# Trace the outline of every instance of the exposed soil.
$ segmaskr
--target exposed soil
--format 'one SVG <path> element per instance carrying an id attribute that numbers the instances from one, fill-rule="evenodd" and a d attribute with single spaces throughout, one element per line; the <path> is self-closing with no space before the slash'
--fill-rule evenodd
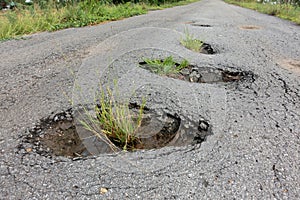
<path id="1" fill-rule="evenodd" d="M 279 65 L 284 68 L 290 71 L 299 75 L 300 75 L 300 61 L 294 60 L 283 60 L 279 62 Z"/>
<path id="2" fill-rule="evenodd" d="M 249 30 L 261 29 L 261 27 L 253 25 L 243 25 L 245 26 L 241 26 L 240 29 Z"/>
<path id="3" fill-rule="evenodd" d="M 135 147 L 137 149 L 151 149 L 160 148 L 166 146 L 173 140 L 177 133 L 181 124 L 181 120 L 179 116 L 175 115 L 167 114 L 163 117 L 158 115 L 158 114 L 151 110 L 145 110 L 141 126 L 138 130 L 138 132 L 137 136 L 139 141 Z M 161 126 L 162 128 L 157 132 L 153 132 L 152 121 L 151 117 L 152 118 L 156 118 L 159 122 L 160 120 Z"/>
<path id="4" fill-rule="evenodd" d="M 179 128 L 181 119 L 177 116 L 172 115 L 168 114 L 161 116 L 154 111 L 149 109 L 145 107 L 143 110 L 143 114 L 141 124 L 141 126 L 137 128 L 135 137 L 128 140 L 127 149 L 129 151 L 140 149 L 150 149 L 161 148 L 167 145 L 175 136 Z M 140 106 L 136 103 L 129 103 L 129 107 L 133 121 L 137 124 L 135 117 L 137 118 L 138 114 L 140 111 Z M 117 137 L 117 136 L 112 133 L 112 135 L 108 135 L 108 137 L 112 143 L 118 147 L 118 148 L 122 149 L 123 145 Z M 158 121 L 161 125 L 161 128 L 158 132 L 152 131 L 156 128 L 152 127 L 156 125 Z M 155 124 L 153 124 L 153 119 L 157 120 Z M 101 107 L 99 110 L 101 111 Z"/>
<path id="5" fill-rule="evenodd" d="M 73 124 L 73 119 L 70 110 L 65 112 L 60 113 L 42 120 L 32 128 L 28 130 L 26 135 L 23 137 L 22 144 L 19 145 L 19 150 L 29 153 L 29 152 L 33 151 L 45 156 L 50 156 L 54 155 L 56 156 L 77 157 L 81 157 L 89 155 L 89 154 L 80 139 Z"/>

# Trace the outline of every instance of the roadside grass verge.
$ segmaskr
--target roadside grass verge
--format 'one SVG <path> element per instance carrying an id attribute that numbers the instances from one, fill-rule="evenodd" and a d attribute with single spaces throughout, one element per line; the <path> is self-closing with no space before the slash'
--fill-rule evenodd
<path id="1" fill-rule="evenodd" d="M 118 20 L 132 16 L 144 14 L 151 10 L 161 9 L 195 2 L 198 0 L 166 0 L 162 3 L 158 1 L 151 2 L 149 1 L 141 1 L 137 3 L 133 3 L 129 2 L 121 4 L 116 4 L 106 1 L 88 0 L 90 1 L 83 1 L 76 3 L 59 6 L 53 1 L 43 6 L 36 4 L 29 6 L 19 6 L 14 10 L 0 11 L 0 40 L 4 40 L 19 37 L 23 35 L 46 31 L 53 31 L 66 28 L 75 27 L 80 27 L 98 24 L 104 22 Z"/>
<path id="2" fill-rule="evenodd" d="M 277 4 L 265 3 L 261 3 L 254 1 L 248 1 L 228 0 L 223 0 L 228 3 L 229 3 L 243 7 L 252 9 L 257 11 L 263 13 L 270 15 L 279 17 L 283 19 L 289 20 L 296 23 L 296 24 L 300 25 L 300 7 L 298 6 L 294 6 L 287 4 Z"/>

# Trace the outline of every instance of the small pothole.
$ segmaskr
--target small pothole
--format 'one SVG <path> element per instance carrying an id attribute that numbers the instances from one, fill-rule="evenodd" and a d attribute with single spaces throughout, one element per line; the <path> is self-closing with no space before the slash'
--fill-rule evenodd
<path id="1" fill-rule="evenodd" d="M 184 22 L 184 24 L 188 24 L 192 26 L 205 27 L 212 27 L 212 25 L 206 24 L 202 24 L 198 22 L 194 21 L 186 21 L 188 22 Z"/>
<path id="2" fill-rule="evenodd" d="M 211 25 L 207 24 L 202 24 L 194 23 L 189 24 L 192 26 L 201 27 L 213 27 Z"/>
<path id="3" fill-rule="evenodd" d="M 180 44 L 182 45 L 186 48 L 192 51 L 205 54 L 213 54 L 217 53 L 212 47 L 210 44 L 206 43 L 203 41 L 193 36 L 195 35 L 191 34 L 190 34 L 188 30 L 186 30 L 185 35 L 185 37 L 180 40 Z"/>
<path id="4" fill-rule="evenodd" d="M 216 52 L 212 47 L 211 45 L 207 43 L 203 43 L 200 49 L 200 53 L 207 54 L 215 54 Z"/>

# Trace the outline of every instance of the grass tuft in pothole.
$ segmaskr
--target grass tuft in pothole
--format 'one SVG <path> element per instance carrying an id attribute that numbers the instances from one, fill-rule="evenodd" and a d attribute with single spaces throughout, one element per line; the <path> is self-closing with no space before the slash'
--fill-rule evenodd
<path id="1" fill-rule="evenodd" d="M 159 75 L 190 82 L 197 83 L 210 83 L 208 84 L 217 83 L 223 83 L 245 81 L 254 82 L 254 74 L 249 71 L 240 71 L 234 70 L 234 71 L 217 68 L 209 67 L 199 67 L 195 65 L 189 64 L 189 62 L 185 59 L 179 63 L 180 62 L 176 62 L 171 56 L 164 59 L 146 59 L 145 58 L 143 62 L 139 62 L 139 66 L 142 68 Z"/>
<path id="2" fill-rule="evenodd" d="M 125 103 L 118 102 L 115 98 L 113 93 L 108 87 L 107 92 L 107 96 L 102 89 L 98 103 L 95 107 L 95 111 L 96 117 L 92 116 L 86 110 L 87 117 L 85 121 L 81 119 L 81 122 L 85 129 L 91 132 L 99 138 L 104 140 L 108 142 L 112 149 L 117 150 L 120 148 L 124 150 L 134 150 L 141 142 L 137 136 L 138 130 L 141 127 L 146 101 L 143 99 L 141 105 L 138 106 L 138 109 L 135 113 L 129 106 L 129 102 Z"/>
<path id="3" fill-rule="evenodd" d="M 200 52 L 201 47 L 203 46 L 204 42 L 198 39 L 194 38 L 194 36 L 187 31 L 185 31 L 185 38 L 182 38 L 180 41 L 181 44 L 185 47 L 191 50 L 196 52 Z"/>
<path id="4" fill-rule="evenodd" d="M 185 33 L 185 37 L 180 39 L 180 43 L 185 47 L 188 49 L 193 50 L 191 51 L 207 54 L 214 54 L 215 52 L 210 45 L 204 42 L 203 41 L 196 38 L 186 30 Z"/>
<path id="5" fill-rule="evenodd" d="M 141 62 L 139 63 L 141 67 L 146 69 L 154 73 L 161 75 L 165 75 L 176 74 L 180 72 L 180 71 L 188 66 L 189 66 L 189 62 L 186 60 L 185 59 L 179 63 L 178 63 L 174 60 L 172 56 L 170 56 L 163 60 L 161 59 L 155 59 L 143 58 L 144 62 Z"/>

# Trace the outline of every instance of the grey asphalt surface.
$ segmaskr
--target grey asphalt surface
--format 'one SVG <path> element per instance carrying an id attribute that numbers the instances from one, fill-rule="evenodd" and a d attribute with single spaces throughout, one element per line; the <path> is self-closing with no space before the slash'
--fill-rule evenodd
<path id="1" fill-rule="evenodd" d="M 218 0 L 204 0 L 190 5 L 159 11 L 153 11 L 148 14 L 92 27 L 64 30 L 52 33 L 40 33 L 26 37 L 21 40 L 11 40 L 0 43 L 1 60 L 0 65 L 0 122 L 0 199 L 300 199 L 300 176 L 299 172 L 300 160 L 300 75 L 299 71 L 300 51 L 300 27 L 283 20 L 231 5 Z M 143 86 L 162 89 L 159 95 L 166 107 L 194 120 L 203 117 L 209 121 L 213 128 L 213 134 L 200 146 L 166 147 L 161 149 L 131 153 L 107 154 L 76 160 L 60 157 L 47 158 L 34 152 L 20 153 L 17 148 L 20 141 L 19 135 L 25 134 L 26 130 L 43 118 L 71 107 L 69 100 L 80 103 L 73 83 L 79 84 L 88 98 L 93 95 L 97 82 L 105 80 L 105 72 L 115 66 L 123 66 L 122 70 L 115 72 L 119 79 L 121 93 L 126 94 L 131 90 L 140 91 Z M 254 82 L 246 82 L 227 84 L 196 84 L 158 76 L 137 68 L 134 62 L 142 56 L 176 55 L 187 59 L 198 66 L 254 72 Z M 214 55 L 197 54 L 182 47 L 178 41 L 186 29 L 199 38 L 212 45 L 219 52 Z M 107 188 L 109 192 L 102 194 L 98 191 L 102 188 Z M 258 29 L 244 29 L 253 25 Z M 201 23 L 212 27 L 202 27 Z"/>

